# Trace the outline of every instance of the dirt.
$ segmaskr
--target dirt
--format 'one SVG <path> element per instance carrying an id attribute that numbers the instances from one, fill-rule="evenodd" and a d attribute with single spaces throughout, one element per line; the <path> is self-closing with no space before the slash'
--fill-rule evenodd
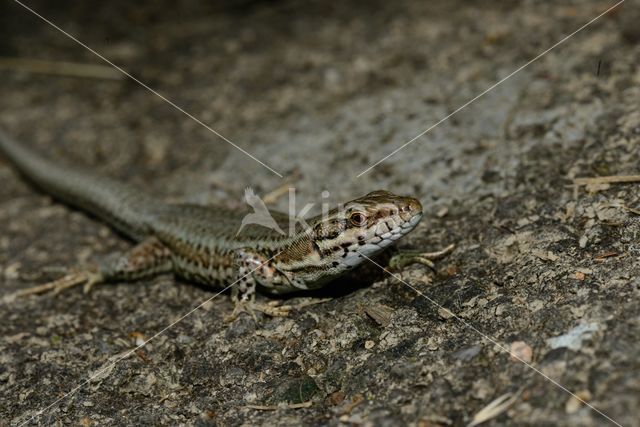
<path id="1" fill-rule="evenodd" d="M 45 1 L 28 2 L 32 8 L 276 171 L 283 179 L 130 79 L 85 78 L 28 72 L 13 65 L 0 69 L 0 128 L 62 163 L 80 164 L 142 187 L 165 200 L 239 205 L 247 185 L 262 195 L 289 182 L 296 190 L 296 204 L 338 202 L 381 188 L 419 197 L 426 213 L 418 228 L 399 243 L 400 249 L 435 250 L 454 242 L 456 251 L 437 263 L 435 274 L 421 265 L 406 268 L 399 281 L 385 274 L 361 287 L 338 281 L 330 301 L 307 306 L 286 318 L 242 316 L 230 325 L 223 322 L 233 305 L 223 294 L 174 324 L 180 317 L 215 295 L 215 291 L 165 277 L 137 283 L 99 286 L 87 296 L 78 289 L 57 295 L 25 298 L 3 306 L 0 327 L 0 424 L 165 425 L 466 425 L 496 398 L 511 399 L 485 425 L 639 425 L 640 377 L 639 182 L 575 187 L 573 178 L 637 174 L 640 157 L 640 59 L 637 5 L 628 0 L 458 112 L 459 108 L 613 5 L 607 1 L 559 2 L 280 1 L 204 2 L 183 0 L 142 5 L 132 2 L 67 2 L 65 7 Z M 4 294 L 52 279 L 60 268 L 86 264 L 130 247 L 131 243 L 96 220 L 56 202 L 26 184 L 0 158 L 0 286 Z M 7 1 L 0 6 L 0 57 L 101 64 L 97 57 L 20 6 Z M 451 113 L 455 114 L 366 173 L 360 173 Z M 296 295 L 286 303 L 318 301 L 318 295 Z M 126 358 L 127 352 L 161 330 L 161 334 Z M 286 209 L 287 197 L 276 202 Z"/>

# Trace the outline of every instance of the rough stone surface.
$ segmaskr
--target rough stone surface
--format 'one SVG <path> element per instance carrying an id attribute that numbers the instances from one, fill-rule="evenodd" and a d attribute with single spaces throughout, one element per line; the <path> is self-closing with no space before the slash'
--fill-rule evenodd
<path id="1" fill-rule="evenodd" d="M 573 177 L 637 174 L 640 161 L 640 81 L 637 6 L 629 0 L 366 174 L 358 174 L 614 4 L 606 1 L 554 2 L 395 1 L 307 2 L 288 1 L 204 2 L 186 0 L 141 6 L 136 2 L 74 2 L 63 8 L 46 1 L 28 2 L 38 11 L 288 178 L 295 185 L 298 207 L 315 200 L 327 189 L 332 203 L 380 188 L 419 196 L 427 212 L 421 225 L 399 245 L 403 248 L 433 250 L 455 242 L 456 252 L 438 263 L 436 275 L 416 265 L 401 273 L 413 289 L 387 276 L 358 287 L 340 281 L 332 301 L 309 306 L 283 319 L 241 317 L 229 326 L 221 321 L 233 308 L 227 297 L 218 296 L 126 358 L 128 351 L 213 295 L 214 291 L 164 277 L 146 282 L 97 287 L 88 297 L 78 290 L 20 300 L 0 307 L 0 424 L 165 425 L 464 425 L 492 401 L 510 392 L 516 396 L 511 406 L 494 417 L 487 425 L 603 425 L 609 421 L 543 377 L 541 372 L 624 426 L 640 426 L 640 312 L 638 183 L 573 188 Z M 0 127 L 59 161 L 81 164 L 140 186 L 167 200 L 238 205 L 246 185 L 262 194 L 284 184 L 281 179 L 134 82 L 34 74 L 8 66 L 0 70 Z M 4 294 L 56 277 L 51 268 L 79 265 L 127 248 L 130 243 L 97 221 L 57 203 L 28 186 L 0 158 L 0 285 Z M 11 1 L 0 4 L 0 56 L 99 63 L 96 57 Z M 504 351 L 514 347 L 531 360 L 534 371 Z M 375 321 L 366 310 L 383 306 L 387 321 Z M 317 296 L 301 295 L 288 302 L 298 303 Z"/>

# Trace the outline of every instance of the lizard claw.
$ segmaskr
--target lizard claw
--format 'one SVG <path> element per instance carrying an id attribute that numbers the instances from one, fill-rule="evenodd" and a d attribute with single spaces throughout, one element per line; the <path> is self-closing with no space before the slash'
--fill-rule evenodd
<path id="1" fill-rule="evenodd" d="M 230 323 L 237 319 L 241 313 L 247 313 L 251 315 L 257 324 L 257 317 L 255 313 L 252 308 L 253 301 L 241 300 L 235 300 L 234 308 L 231 314 L 227 316 L 223 319 L 225 323 Z"/>
<path id="2" fill-rule="evenodd" d="M 85 284 L 84 282 L 83 290 L 84 294 L 88 294 L 92 290 L 95 285 L 101 283 L 103 279 L 102 275 L 99 273 L 90 272 L 86 272 L 86 276 L 87 276 Z"/>
<path id="3" fill-rule="evenodd" d="M 85 293 L 89 292 L 93 285 L 100 283 L 103 279 L 102 275 L 94 271 L 84 270 L 85 271 L 74 272 L 54 281 L 15 292 L 3 298 L 6 301 L 12 301 L 18 298 L 50 292 L 54 295 L 56 295 L 65 290 L 76 286 L 84 284 Z"/>
<path id="4" fill-rule="evenodd" d="M 272 301 L 265 304 L 257 303 L 254 301 L 245 301 L 241 300 L 236 302 L 233 312 L 229 316 L 225 317 L 224 321 L 229 323 L 235 320 L 243 312 L 250 314 L 257 323 L 258 320 L 255 312 L 261 312 L 272 317 L 285 317 L 289 315 L 292 307 L 288 305 L 280 305 L 280 301 Z"/>
<path id="5" fill-rule="evenodd" d="M 443 249 L 435 252 L 416 252 L 412 251 L 408 252 L 402 252 L 393 256 L 389 262 L 389 267 L 395 270 L 401 270 L 406 266 L 412 264 L 421 264 L 428 267 L 435 272 L 435 265 L 433 261 L 442 258 L 450 253 L 454 250 L 455 245 L 451 244 Z"/>
<path id="6" fill-rule="evenodd" d="M 254 303 L 252 308 L 257 311 L 261 312 L 272 317 L 287 317 L 293 307 L 289 305 L 281 305 L 280 301 L 271 301 L 266 304 L 260 304 Z"/>

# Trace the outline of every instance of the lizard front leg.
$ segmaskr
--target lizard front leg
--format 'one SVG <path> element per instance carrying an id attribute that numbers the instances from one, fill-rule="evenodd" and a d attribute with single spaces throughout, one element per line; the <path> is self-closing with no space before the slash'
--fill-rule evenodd
<path id="1" fill-rule="evenodd" d="M 261 284 L 267 286 L 274 281 L 274 278 L 279 274 L 275 268 L 271 263 L 272 259 L 268 258 L 254 250 L 246 248 L 236 250 L 237 273 L 231 293 L 231 298 L 234 303 L 234 309 L 230 316 L 225 318 L 225 322 L 230 322 L 236 319 L 240 313 L 247 312 L 256 320 L 255 312 L 258 311 L 273 317 L 283 317 L 288 315 L 291 308 L 291 306 L 281 305 L 276 301 L 265 304 L 255 302 L 257 284 Z"/>
<path id="2" fill-rule="evenodd" d="M 6 297 L 5 300 L 12 300 L 19 297 L 50 292 L 57 293 L 76 286 L 83 285 L 85 293 L 89 292 L 95 284 L 117 281 L 133 281 L 157 275 L 171 272 L 173 268 L 170 251 L 155 237 L 151 237 L 143 241 L 121 256 L 108 262 L 75 271 L 55 281 L 16 292 Z"/>

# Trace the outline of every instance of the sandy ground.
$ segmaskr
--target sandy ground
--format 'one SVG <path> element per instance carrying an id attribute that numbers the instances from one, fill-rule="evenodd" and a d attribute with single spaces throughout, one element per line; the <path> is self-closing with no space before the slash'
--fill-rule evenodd
<path id="1" fill-rule="evenodd" d="M 0 127 L 61 162 L 82 164 L 140 186 L 166 200 L 239 205 L 246 185 L 263 194 L 288 182 L 294 183 L 298 205 L 318 200 L 326 189 L 333 203 L 380 188 L 419 197 L 427 213 L 418 229 L 400 243 L 400 248 L 433 250 L 455 242 L 456 251 L 438 264 L 436 275 L 418 265 L 402 271 L 402 279 L 422 294 L 384 274 L 362 287 L 343 281 L 333 288 L 333 300 L 294 312 L 288 319 L 243 316 L 230 325 L 221 321 L 233 308 L 224 294 L 204 306 L 119 363 L 111 363 L 214 294 L 212 290 L 164 277 L 145 282 L 97 287 L 88 297 L 80 291 L 22 299 L 0 308 L 0 424 L 165 425 L 464 425 L 497 397 L 513 397 L 486 425 L 621 425 L 640 426 L 640 311 L 638 182 L 574 188 L 572 178 L 638 174 L 640 158 L 640 88 L 638 4 L 629 0 L 363 176 L 358 174 L 611 6 L 609 1 L 552 2 L 530 1 L 482 2 L 358 1 L 329 3 L 314 1 L 199 2 L 186 0 L 133 6 L 126 2 L 68 2 L 66 9 L 41 0 L 28 4 L 283 175 L 286 182 L 131 80 L 37 74 L 5 61 L 0 73 Z M 80 265 L 128 248 L 131 243 L 96 220 L 57 203 L 27 185 L 0 158 L 0 282 L 2 295 L 56 277 L 51 268 Z M 97 58 L 13 2 L 0 5 L 0 53 L 1 57 L 100 64 Z M 539 372 L 513 359 L 504 349 L 513 350 Z M 611 421 L 567 393 L 568 389 L 606 415 Z M 288 302 L 299 303 L 318 296 L 301 295 Z"/>

